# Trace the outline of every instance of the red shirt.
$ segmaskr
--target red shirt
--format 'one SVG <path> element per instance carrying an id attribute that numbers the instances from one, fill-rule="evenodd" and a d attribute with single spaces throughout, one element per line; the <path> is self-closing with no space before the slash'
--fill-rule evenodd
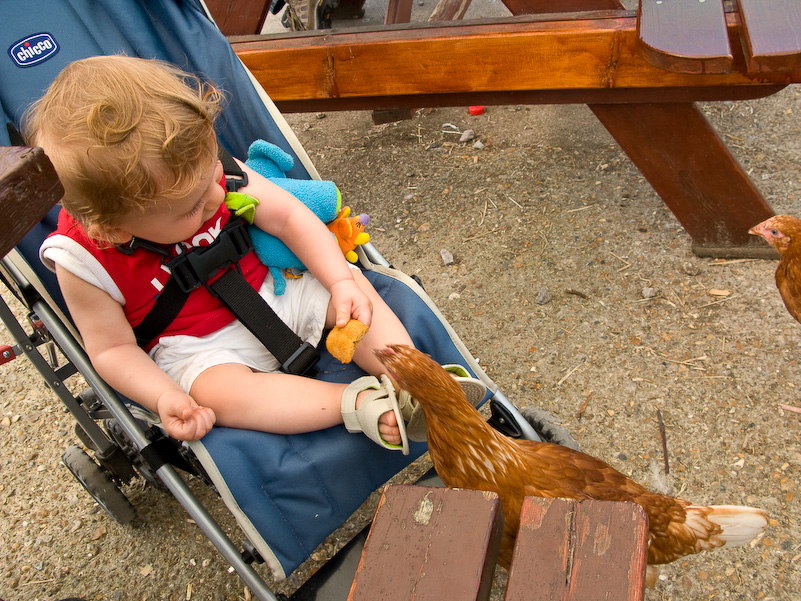
<path id="1" fill-rule="evenodd" d="M 180 247 L 185 249 L 210 245 L 229 220 L 230 212 L 223 203 L 214 215 L 202 225 L 193 237 L 170 248 L 170 257 L 166 258 L 155 252 L 139 247 L 129 255 L 118 250 L 116 246 L 105 247 L 90 238 L 80 224 L 63 209 L 60 214 L 57 228 L 45 244 L 53 245 L 69 250 L 70 242 L 55 237 L 63 236 L 78 244 L 92 255 L 118 288 L 124 300 L 122 304 L 128 322 L 133 327 L 139 324 L 149 312 L 170 276 L 169 270 L 162 263 L 177 255 Z M 201 286 L 190 293 L 185 304 L 178 315 L 159 337 L 181 334 L 202 336 L 215 332 L 236 319 L 221 300 L 211 295 L 206 288 Z M 245 278 L 257 291 L 261 286 L 269 270 L 252 251 L 238 263 Z M 147 344 L 146 350 L 150 350 L 157 341 Z"/>

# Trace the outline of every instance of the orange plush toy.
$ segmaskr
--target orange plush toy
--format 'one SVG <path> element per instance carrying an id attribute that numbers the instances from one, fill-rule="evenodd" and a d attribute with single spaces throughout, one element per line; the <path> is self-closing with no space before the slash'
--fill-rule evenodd
<path id="1" fill-rule="evenodd" d="M 349 262 L 354 263 L 359 259 L 354 250 L 357 245 L 361 245 L 367 243 L 371 237 L 364 230 L 365 225 L 369 224 L 369 216 L 365 214 L 349 217 L 351 210 L 349 206 L 344 206 L 335 219 L 327 224 L 328 229 L 334 234 L 343 253 Z"/>

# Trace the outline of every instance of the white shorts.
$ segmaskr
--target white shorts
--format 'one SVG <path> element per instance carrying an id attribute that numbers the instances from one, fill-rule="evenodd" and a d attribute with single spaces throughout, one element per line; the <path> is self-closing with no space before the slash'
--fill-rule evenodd
<path id="1" fill-rule="evenodd" d="M 184 391 L 188 394 L 195 379 L 208 368 L 225 363 L 235 363 L 245 365 L 258 372 L 279 372 L 280 364 L 275 358 L 242 323 L 237 320 L 215 332 L 202 337 L 179 335 L 163 337 L 149 353 L 159 367 L 175 380 Z M 285 293 L 279 296 L 273 295 L 273 278 L 269 273 L 259 292 L 280 318 L 303 340 L 316 347 L 321 339 L 331 294 L 308 271 L 300 278 L 287 278 Z"/>

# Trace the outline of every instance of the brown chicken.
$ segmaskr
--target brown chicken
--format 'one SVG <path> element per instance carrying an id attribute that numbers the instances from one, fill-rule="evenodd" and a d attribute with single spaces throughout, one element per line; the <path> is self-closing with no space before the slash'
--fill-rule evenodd
<path id="1" fill-rule="evenodd" d="M 781 256 L 775 274 L 775 281 L 781 297 L 788 311 L 797 321 L 801 322 L 801 220 L 788 215 L 777 215 L 749 229 L 750 234 L 762 236 L 765 240 L 779 252 Z"/>
<path id="2" fill-rule="evenodd" d="M 635 502 L 644 508 L 649 518 L 648 581 L 653 584 L 657 573 L 652 564 L 668 563 L 683 556 L 719 547 L 745 544 L 764 531 L 767 524 L 767 514 L 759 509 L 740 506 L 697 506 L 683 500 L 651 492 L 605 463 L 586 454 L 555 444 L 511 439 L 494 430 L 465 398 L 458 383 L 430 357 L 408 346 L 394 345 L 375 353 L 397 384 L 421 404 L 426 420 L 429 452 L 437 473 L 448 487 L 493 491 L 500 495 L 505 523 L 498 563 L 506 568 L 510 566 L 524 496 L 611 500 Z"/>

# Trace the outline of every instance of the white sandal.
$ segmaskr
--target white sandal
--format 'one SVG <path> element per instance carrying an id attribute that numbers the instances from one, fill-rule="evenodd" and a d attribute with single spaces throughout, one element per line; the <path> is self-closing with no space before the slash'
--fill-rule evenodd
<path id="1" fill-rule="evenodd" d="M 398 394 L 398 401 L 402 415 L 406 421 L 406 434 L 410 440 L 418 442 L 427 441 L 427 434 L 425 418 L 421 406 L 415 402 L 408 392 L 401 390 Z M 487 387 L 480 379 L 471 377 L 465 368 L 459 365 L 442 365 L 461 386 L 468 401 L 475 407 L 479 405 L 486 395 Z"/>
<path id="2" fill-rule="evenodd" d="M 399 407 L 394 388 L 387 376 L 382 375 L 380 380 L 373 376 L 364 376 L 356 380 L 347 386 L 342 395 L 341 410 L 344 424 L 348 432 L 362 432 L 370 439 L 386 449 L 393 450 L 401 450 L 405 456 L 409 454 L 409 444 L 404 421 Z M 381 438 L 378 428 L 379 417 L 390 410 L 394 412 L 397 420 L 401 438 L 401 445 L 396 445 L 389 444 Z M 356 400 L 359 393 L 366 390 L 371 390 L 363 398 L 357 410 Z"/>

